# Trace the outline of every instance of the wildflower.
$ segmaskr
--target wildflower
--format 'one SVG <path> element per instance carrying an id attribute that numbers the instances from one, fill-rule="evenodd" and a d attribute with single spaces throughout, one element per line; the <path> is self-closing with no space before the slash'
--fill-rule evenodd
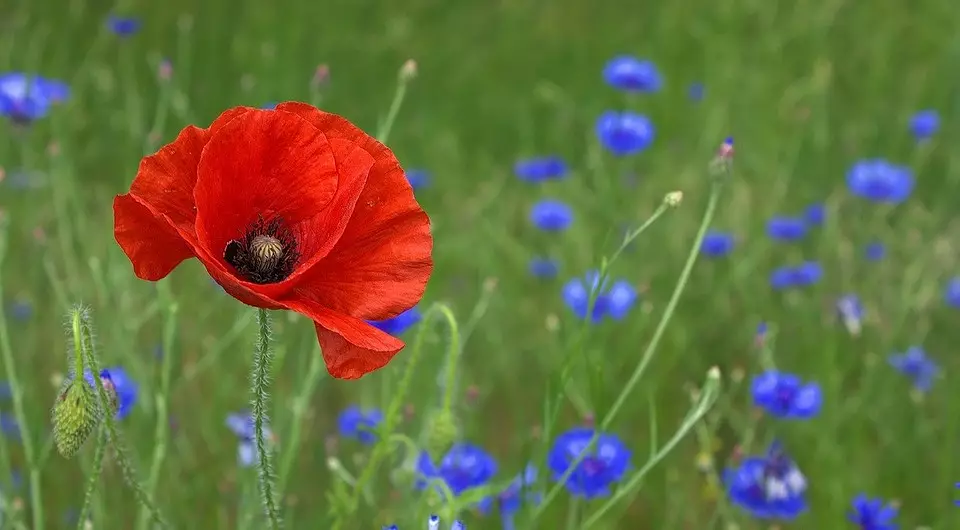
<path id="1" fill-rule="evenodd" d="M 874 241 L 866 245 L 864 249 L 865 258 L 869 261 L 877 261 L 882 260 L 886 253 L 886 249 L 883 243 L 878 241 Z"/>
<path id="2" fill-rule="evenodd" d="M 418 323 L 422 320 L 422 315 L 416 306 L 405 311 L 394 317 L 388 319 L 376 321 L 369 321 L 367 322 L 380 330 L 394 336 L 398 336 L 402 334 L 411 327 Z"/>
<path id="3" fill-rule="evenodd" d="M 935 362 L 927 356 L 924 350 L 918 346 L 911 346 L 904 354 L 893 354 L 888 357 L 889 364 L 911 380 L 916 390 L 923 392 L 929 391 L 932 385 L 934 378 L 939 374 L 939 369 Z"/>
<path id="4" fill-rule="evenodd" d="M 660 90 L 662 83 L 661 77 L 655 65 L 650 60 L 641 60 L 631 56 L 622 55 L 614 58 L 609 61 L 603 71 L 603 76 L 607 84 L 617 89 L 631 92 L 654 93 Z"/>
<path id="5" fill-rule="evenodd" d="M 29 320 L 33 314 L 33 306 L 27 299 L 18 299 L 9 303 L 8 307 L 9 315 L 13 320 L 23 322 Z"/>
<path id="6" fill-rule="evenodd" d="M 721 257 L 730 253 L 735 248 L 735 240 L 733 235 L 729 233 L 714 231 L 710 231 L 705 235 L 700 248 L 700 252 L 705 255 L 711 257 Z"/>
<path id="7" fill-rule="evenodd" d="M 255 422 L 248 410 L 243 412 L 229 414 L 226 421 L 227 427 L 238 437 L 238 462 L 241 467 L 251 467 L 256 463 L 258 456 L 255 444 Z M 276 443 L 276 438 L 266 423 L 263 427 L 264 435 L 264 439 L 271 444 Z"/>
<path id="8" fill-rule="evenodd" d="M 550 180 L 560 180 L 567 176 L 568 170 L 566 162 L 557 155 L 547 156 L 527 159 L 516 162 L 514 166 L 514 174 L 521 180 L 531 183 L 538 183 Z"/>
<path id="9" fill-rule="evenodd" d="M 841 320 L 850 334 L 856 336 L 860 334 L 862 319 L 863 321 L 864 309 L 862 303 L 857 295 L 847 294 L 839 298 L 836 304 L 837 310 Z"/>
<path id="10" fill-rule="evenodd" d="M 862 530 L 895 530 L 898 528 L 894 520 L 898 514 L 898 508 L 891 504 L 884 504 L 881 499 L 869 499 L 865 494 L 859 494 L 854 499 L 852 503 L 853 509 L 847 515 L 848 520 L 858 526 Z"/>
<path id="11" fill-rule="evenodd" d="M 548 279 L 556 277 L 559 271 L 559 265 L 556 259 L 541 257 L 535 257 L 530 260 L 528 267 L 530 274 L 538 278 Z"/>
<path id="12" fill-rule="evenodd" d="M 736 469 L 728 469 L 724 476 L 724 480 L 729 496 L 733 503 L 739 506 L 756 518 L 767 519 L 793 520 L 808 508 L 805 496 L 807 481 L 796 465 L 782 449 L 779 443 L 774 442 L 764 456 L 753 456 L 745 458 Z"/>
<path id="13" fill-rule="evenodd" d="M 12 389 L 8 381 L 0 381 L 0 401 L 6 401 L 12 398 Z"/>
<path id="14" fill-rule="evenodd" d="M 531 487 L 537 480 L 537 469 L 532 465 L 528 464 L 522 472 L 503 490 L 495 496 L 483 499 L 478 506 L 478 510 L 485 515 L 490 514 L 495 505 L 500 513 L 503 530 L 515 530 L 514 516 L 522 507 L 525 502 L 537 504 L 542 500 L 542 493 L 529 491 Z"/>
<path id="15" fill-rule="evenodd" d="M 886 203 L 897 204 L 908 198 L 914 188 L 914 178 L 912 172 L 909 168 L 895 165 L 883 159 L 871 159 L 857 162 L 848 172 L 846 178 L 848 187 L 853 194 L 878 203 Z"/>
<path id="16" fill-rule="evenodd" d="M 304 103 L 286 102 L 273 112 L 241 106 L 225 111 L 207 130 L 188 125 L 175 141 L 142 161 L 129 193 L 114 200 L 115 237 L 141 279 L 155 281 L 165 278 L 181 261 L 195 256 L 228 294 L 250 306 L 272 309 L 288 309 L 313 319 L 327 369 L 335 378 L 354 379 L 384 366 L 403 346 L 403 342 L 366 322 L 391 317 L 414 306 L 420 300 L 432 270 L 430 221 L 415 199 L 399 163 L 389 149 L 340 116 L 326 113 Z"/>
<path id="17" fill-rule="evenodd" d="M 588 499 L 610 495 L 610 485 L 622 479 L 630 464 L 631 452 L 616 435 L 600 433 L 592 451 L 577 464 L 564 485 L 572 495 Z M 591 428 L 576 427 L 558 436 L 548 454 L 547 463 L 553 474 L 554 480 L 560 480 L 570 467 L 574 460 L 581 455 L 596 432 Z"/>
<path id="18" fill-rule="evenodd" d="M 126 418 L 130 413 L 136 403 L 138 396 L 138 385 L 127 373 L 122 367 L 114 367 L 101 370 L 100 375 L 101 379 L 107 388 L 115 396 L 117 409 L 115 417 L 119 420 Z M 88 370 L 85 374 L 85 378 L 90 385 L 95 385 L 91 374 Z"/>
<path id="19" fill-rule="evenodd" d="M 704 98 L 705 92 L 704 84 L 697 82 L 690 84 L 688 88 L 688 97 L 693 101 L 698 102 Z"/>
<path id="20" fill-rule="evenodd" d="M 458 443 L 453 445 L 440 461 L 439 466 L 435 465 L 427 452 L 422 452 L 417 463 L 417 470 L 421 478 L 417 483 L 418 488 L 425 488 L 428 480 L 437 479 L 443 480 L 455 497 L 470 489 L 484 485 L 493 477 L 497 469 L 497 464 L 493 457 L 479 447 L 468 443 Z"/>
<path id="21" fill-rule="evenodd" d="M 677 207 L 682 203 L 683 197 L 683 191 L 673 191 L 666 194 L 664 198 L 664 204 L 668 206 L 673 208 Z"/>
<path id="22" fill-rule="evenodd" d="M 802 264 L 794 266 L 785 266 L 774 270 L 770 277 L 771 286 L 775 289 L 780 290 L 795 287 L 803 287 L 815 284 L 820 280 L 823 274 L 822 266 L 818 262 L 809 261 Z"/>
<path id="23" fill-rule="evenodd" d="M 133 17 L 122 17 L 115 15 L 110 15 L 107 19 L 107 28 L 112 32 L 119 37 L 128 37 L 140 31 L 140 20 Z"/>
<path id="24" fill-rule="evenodd" d="M 630 112 L 620 112 L 608 111 L 599 117 L 596 124 L 596 133 L 602 145 L 613 154 L 619 156 L 625 156 L 638 153 L 646 149 L 653 141 L 655 134 L 652 122 L 645 116 Z"/>
<path id="25" fill-rule="evenodd" d="M 944 292 L 944 300 L 951 307 L 960 309 L 960 276 L 949 279 Z"/>
<path id="26" fill-rule="evenodd" d="M 753 378 L 751 388 L 754 404 L 777 418 L 794 419 L 808 419 L 817 415 L 822 407 L 822 392 L 820 387 L 816 382 L 804 383 L 795 375 L 771 370 L 758 375 Z"/>
<path id="27" fill-rule="evenodd" d="M 807 230 L 807 225 L 803 219 L 792 217 L 774 217 L 767 222 L 767 231 L 768 235 L 771 239 L 788 242 L 796 241 L 803 238 L 806 234 Z"/>
<path id="28" fill-rule="evenodd" d="M 9 414 L 4 413 L 0 413 L 0 433 L 12 439 L 16 440 L 20 440 L 20 432 L 19 425 L 15 417 Z"/>
<path id="29" fill-rule="evenodd" d="M 363 444 L 373 444 L 376 440 L 375 430 L 383 420 L 383 415 L 381 411 L 377 409 L 364 410 L 357 406 L 350 406 L 342 411 L 338 418 L 338 428 L 340 436 L 347 438 L 355 438 Z"/>
<path id="30" fill-rule="evenodd" d="M 546 199 L 538 202 L 531 208 L 530 215 L 531 222 L 538 228 L 545 231 L 563 231 L 570 227 L 573 221 L 573 211 L 571 207 L 565 203 L 557 200 Z"/>
<path id="31" fill-rule="evenodd" d="M 37 75 L 29 76 L 25 73 L 13 72 L 0 75 L 0 115 L 6 116 L 16 123 L 25 124 L 45 116 L 53 104 L 63 101 L 69 97 L 69 89 L 66 84 L 56 80 L 46 79 Z"/>
<path id="32" fill-rule="evenodd" d="M 924 110 L 916 113 L 910 118 L 910 130 L 916 140 L 921 141 L 926 140 L 936 134 L 940 126 L 940 118 L 938 113 L 934 110 Z"/>
<path id="33" fill-rule="evenodd" d="M 425 188 L 429 186 L 431 180 L 431 176 L 427 171 L 419 169 L 410 169 L 412 170 L 407 170 L 406 175 L 408 182 L 414 190 Z"/>
<path id="34" fill-rule="evenodd" d="M 598 322 L 608 316 L 616 321 L 625 317 L 638 298 L 638 293 L 632 284 L 624 280 L 615 281 L 608 289 L 606 280 L 601 286 L 598 271 L 594 270 L 588 272 L 584 277 L 571 279 L 563 288 L 562 293 L 563 300 L 579 319 L 586 319 L 591 292 L 596 293 L 591 315 L 592 322 Z"/>
<path id="35" fill-rule="evenodd" d="M 803 217 L 808 226 L 820 226 L 824 224 L 826 211 L 823 203 L 815 203 L 810 205 L 805 209 Z"/>

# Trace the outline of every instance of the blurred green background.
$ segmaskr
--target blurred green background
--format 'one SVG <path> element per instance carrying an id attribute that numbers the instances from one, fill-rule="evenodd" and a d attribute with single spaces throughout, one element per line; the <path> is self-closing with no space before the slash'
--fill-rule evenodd
<path id="1" fill-rule="evenodd" d="M 650 401 L 655 403 L 661 439 L 674 430 L 689 407 L 688 384 L 700 384 L 709 366 L 748 376 L 758 370 L 753 338 L 759 321 L 775 323 L 777 365 L 822 382 L 826 406 L 821 418 L 801 424 L 761 421 L 759 437 L 782 439 L 809 479 L 811 511 L 790 527 L 814 530 L 842 528 L 851 497 L 860 491 L 901 502 L 903 528 L 957 529 L 954 482 L 960 480 L 958 388 L 948 381 L 958 368 L 956 314 L 940 301 L 945 278 L 957 271 L 960 86 L 960 18 L 950 0 L 852 2 L 835 0 L 705 2 L 521 1 L 175 1 L 123 4 L 75 0 L 18 0 L 0 5 L 0 71 L 27 71 L 70 82 L 72 98 L 25 132 L 6 125 L 0 138 L 0 206 L 10 218 L 11 250 L 1 273 L 6 302 L 30 303 L 33 317 L 8 323 L 36 446 L 49 448 L 49 410 L 66 364 L 61 323 L 71 303 L 91 306 L 104 364 L 124 366 L 140 382 L 140 401 L 122 426 L 145 477 L 153 449 L 159 366 L 154 354 L 164 316 L 152 286 L 137 279 L 112 237 L 112 197 L 127 190 L 141 156 L 170 141 L 185 124 L 206 125 L 226 107 L 315 98 L 309 82 L 319 64 L 331 68 L 320 105 L 373 132 L 390 104 L 400 64 L 412 57 L 419 67 L 388 142 L 405 167 L 429 170 L 433 184 L 416 194 L 434 223 L 436 268 L 422 308 L 437 300 L 451 304 L 463 325 L 479 301 L 489 304 L 464 346 L 460 386 L 472 396 L 457 407 L 464 438 L 484 446 L 500 460 L 502 478 L 519 471 L 542 418 L 547 379 L 561 364 L 579 327 L 559 298 L 562 282 L 595 266 L 615 249 L 625 224 L 639 224 L 673 190 L 683 190 L 685 202 L 652 227 L 613 267 L 613 273 L 644 287 L 643 302 L 625 322 L 596 326 L 587 347 L 603 365 L 602 402 L 565 405 L 559 430 L 578 424 L 586 410 L 602 416 L 636 363 L 670 294 L 694 236 L 709 189 L 706 167 L 724 136 L 737 137 L 736 170 L 713 226 L 738 234 L 739 248 L 726 260 L 699 263 L 651 369 L 612 430 L 633 445 L 638 468 L 648 450 Z M 170 413 L 175 423 L 156 497 L 175 528 L 239 528 L 242 515 L 259 510 L 253 473 L 236 467 L 236 440 L 224 425 L 225 414 L 248 407 L 253 311 L 218 293 L 196 262 L 188 262 L 169 278 L 179 306 Z M 312 356 L 318 355 L 311 324 L 296 315 L 277 319 L 278 357 L 272 404 L 281 451 L 296 420 L 304 429 L 285 500 L 289 528 L 327 528 L 328 456 L 336 454 L 350 469 L 366 449 L 346 441 L 333 448 L 336 412 L 349 403 L 385 406 L 404 367 L 404 358 L 358 382 L 322 378 L 301 419 L 291 409 Z M 691 437 L 651 474 L 631 503 L 604 519 L 604 528 L 680 529 L 718 528 L 716 497 L 694 464 L 704 444 Z M 880 209 L 848 196 L 842 179 L 853 161 L 881 156 L 913 167 L 919 183 L 912 199 L 896 209 Z M 632 109 L 649 115 L 658 130 L 653 148 L 619 162 L 602 153 L 592 132 L 596 116 L 605 109 Z M 79 505 L 92 447 L 71 462 L 50 451 L 43 468 L 43 502 L 49 528 L 67 527 L 65 514 Z M 600 73 L 607 59 L 622 52 L 652 59 L 666 80 L 660 94 L 628 97 L 603 84 Z M 440 396 L 435 377 L 443 367 L 444 333 L 439 326 L 417 374 L 403 431 L 416 435 Z M 922 343 L 947 376 L 921 402 L 909 399 L 909 383 L 886 364 L 885 356 Z M 95 528 L 133 528 L 137 506 L 109 458 L 94 510 Z M 827 205 L 827 224 L 800 245 L 789 247 L 766 240 L 763 225 L 774 214 L 795 214 L 818 200 Z M 743 387 L 725 377 L 724 395 L 714 413 L 721 460 L 731 451 L 751 413 Z M 377 528 L 394 520 L 415 528 L 421 515 L 405 512 L 411 492 L 395 491 L 383 474 L 375 509 L 362 512 L 351 529 Z M 524 156 L 559 153 L 576 168 L 571 179 L 534 188 L 512 176 L 513 163 Z M 548 237 L 530 226 L 526 213 L 536 197 L 569 200 L 578 216 L 570 232 Z M 770 269 L 804 259 L 822 261 L 825 281 L 804 292 L 774 293 L 766 281 Z M 833 301 L 847 291 L 860 294 L 869 314 L 863 335 L 853 338 L 834 320 Z M 928 108 L 939 110 L 944 127 L 932 142 L 918 148 L 906 125 L 911 113 Z M 527 275 L 528 258 L 546 252 L 562 259 L 560 279 L 541 282 Z M 109 12 L 141 18 L 142 31 L 121 40 L 103 25 Z M 887 243 L 890 256 L 880 264 L 864 264 L 860 248 L 875 236 Z M 568 500 L 562 495 L 540 522 L 540 528 L 561 528 Z M 4 496 L 20 499 L 20 515 L 29 510 L 27 488 L 3 484 Z M 468 528 L 500 528 L 498 519 L 465 513 Z M 172 62 L 173 76 L 165 90 L 155 71 L 164 56 Z M 686 92 L 694 81 L 705 86 L 704 100 L 693 103 Z M 7 440 L 13 463 L 23 468 L 22 449 Z M 768 528 L 730 511 L 740 528 Z M 12 186 L 13 176 L 25 170 L 34 186 Z"/>

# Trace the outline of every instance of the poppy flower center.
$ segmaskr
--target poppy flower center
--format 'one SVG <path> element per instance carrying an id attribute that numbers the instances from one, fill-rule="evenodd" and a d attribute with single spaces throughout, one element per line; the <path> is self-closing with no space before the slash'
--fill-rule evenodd
<path id="1" fill-rule="evenodd" d="M 280 282 L 290 276 L 299 257 L 298 244 L 291 231 L 287 229 L 281 219 L 277 218 L 267 221 L 260 218 L 247 229 L 243 237 L 229 241 L 224 251 L 224 260 L 235 268 L 238 274 L 247 281 L 258 284 L 267 284 Z"/>

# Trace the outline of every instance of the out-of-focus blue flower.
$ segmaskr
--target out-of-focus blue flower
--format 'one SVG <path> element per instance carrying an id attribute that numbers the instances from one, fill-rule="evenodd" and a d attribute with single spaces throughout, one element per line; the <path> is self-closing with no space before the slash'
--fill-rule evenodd
<path id="1" fill-rule="evenodd" d="M 238 437 L 238 464 L 242 467 L 250 467 L 256 464 L 258 456 L 255 444 L 255 426 L 253 418 L 249 411 L 242 411 L 244 412 L 232 413 L 227 416 L 226 425 Z M 276 439 L 269 426 L 265 424 L 263 428 L 265 440 L 271 444 L 275 443 Z"/>
<path id="2" fill-rule="evenodd" d="M 809 226 L 820 226 L 824 224 L 826 212 L 825 205 L 822 203 L 814 203 L 807 207 L 804 212 L 804 219 Z"/>
<path id="3" fill-rule="evenodd" d="M 484 485 L 493 477 L 497 469 L 497 464 L 493 457 L 480 447 L 467 443 L 456 443 L 441 460 L 438 466 L 434 464 L 429 455 L 425 452 L 421 453 L 417 463 L 417 470 L 422 478 L 417 481 L 417 487 L 421 489 L 427 486 L 429 479 L 443 479 L 453 495 L 458 496 L 466 490 Z"/>
<path id="4" fill-rule="evenodd" d="M 563 231 L 570 227 L 573 221 L 574 216 L 572 208 L 565 203 L 557 200 L 549 199 L 543 199 L 532 206 L 530 213 L 530 220 L 536 227 L 544 231 Z"/>
<path id="5" fill-rule="evenodd" d="M 269 102 L 268 102 L 261 106 L 262 111 L 263 110 L 275 110 L 278 104 L 278 102 L 273 101 Z"/>
<path id="6" fill-rule="evenodd" d="M 907 199 L 912 192 L 915 182 L 912 172 L 909 168 L 895 165 L 883 159 L 869 159 L 856 162 L 848 172 L 846 178 L 848 187 L 853 194 L 875 202 L 897 204 Z"/>
<path id="7" fill-rule="evenodd" d="M 521 160 L 515 163 L 514 168 L 514 174 L 521 180 L 532 183 L 538 183 L 550 180 L 558 180 L 567 176 L 568 172 L 568 167 L 565 161 L 558 156 L 552 155 Z"/>
<path id="8" fill-rule="evenodd" d="M 769 237 L 775 240 L 790 242 L 796 241 L 803 238 L 807 232 L 807 224 L 803 219 L 792 217 L 774 217 L 769 220 L 767 224 L 767 232 Z"/>
<path id="9" fill-rule="evenodd" d="M 927 356 L 925 351 L 920 346 L 914 346 L 909 348 L 904 354 L 893 354 L 888 357 L 888 363 L 906 376 L 911 379 L 915 388 L 921 392 L 925 392 L 929 391 L 935 378 L 939 374 L 939 369 L 935 362 Z"/>
<path id="10" fill-rule="evenodd" d="M 14 440 L 20 440 L 20 432 L 19 425 L 16 419 L 13 415 L 5 413 L 0 413 L 0 433 Z"/>
<path id="11" fill-rule="evenodd" d="M 714 231 L 710 231 L 705 235 L 700 248 L 700 252 L 705 255 L 711 257 L 721 257 L 730 253 L 735 248 L 735 239 L 733 235 L 729 233 Z"/>
<path id="12" fill-rule="evenodd" d="M 940 117 L 936 110 L 924 110 L 916 113 L 910 118 L 910 131 L 918 141 L 926 140 L 936 134 L 940 126 Z"/>
<path id="13" fill-rule="evenodd" d="M 864 250 L 865 258 L 869 261 L 878 261 L 883 259 L 886 253 L 886 249 L 883 243 L 878 241 L 874 241 L 866 245 Z"/>
<path id="14" fill-rule="evenodd" d="M 431 176 L 426 170 L 418 169 L 411 169 L 406 171 L 406 177 L 409 183 L 414 190 L 422 189 L 428 187 L 431 181 Z"/>
<path id="15" fill-rule="evenodd" d="M 793 266 L 786 266 L 775 269 L 770 276 L 770 283 L 773 288 L 779 290 L 797 287 L 803 287 L 816 284 L 822 278 L 823 272 L 822 266 L 818 262 L 810 261 L 799 265 Z"/>
<path id="16" fill-rule="evenodd" d="M 354 438 L 364 444 L 373 444 L 376 440 L 376 435 L 375 430 L 383 420 L 383 416 L 382 411 L 375 409 L 370 409 L 364 410 L 357 406 L 350 406 L 343 410 L 338 417 L 338 428 L 340 436 L 347 438 Z"/>
<path id="17" fill-rule="evenodd" d="M 950 306 L 954 308 L 960 309 L 960 277 L 954 277 L 949 280 L 944 291 L 944 301 Z"/>
<path id="18" fill-rule="evenodd" d="M 859 494 L 854 499 L 852 503 L 852 509 L 848 514 L 848 520 L 856 525 L 863 530 L 897 530 L 898 527 L 894 520 L 898 514 L 898 508 L 891 504 L 884 504 L 881 499 L 871 499 L 863 494 Z"/>
<path id="19" fill-rule="evenodd" d="M 536 504 L 543 498 L 541 493 L 531 491 L 531 487 L 536 483 L 538 469 L 529 463 L 522 472 L 502 491 L 495 496 L 486 498 L 478 505 L 479 511 L 485 515 L 490 513 L 496 504 L 502 517 L 511 516 L 520 510 L 525 502 Z"/>
<path id="20" fill-rule="evenodd" d="M 861 330 L 864 313 L 864 307 L 859 297 L 853 294 L 848 294 L 840 297 L 837 301 L 836 306 L 839 317 L 849 332 L 853 335 L 859 335 Z"/>
<path id="21" fill-rule="evenodd" d="M 613 58 L 608 62 L 603 71 L 603 76 L 606 83 L 617 89 L 632 92 L 654 93 L 660 90 L 662 83 L 662 79 L 654 63 L 648 60 L 641 60 L 632 56 L 622 55 Z"/>
<path id="22" fill-rule="evenodd" d="M 529 263 L 529 270 L 530 274 L 538 278 L 549 279 L 556 277 L 559 271 L 559 263 L 554 258 L 538 257 L 533 257 Z"/>
<path id="23" fill-rule="evenodd" d="M 610 486 L 621 479 L 630 466 L 631 452 L 616 435 L 601 432 L 594 447 L 574 468 L 564 485 L 571 495 L 588 499 L 610 495 Z M 595 432 L 589 428 L 580 427 L 569 430 L 557 437 L 547 456 L 547 462 L 555 481 L 559 481 L 573 463 L 586 449 Z"/>
<path id="24" fill-rule="evenodd" d="M 132 17 L 124 17 L 111 14 L 107 19 L 107 26 L 109 30 L 118 36 L 123 37 L 128 37 L 138 32 L 141 26 L 141 22 L 139 19 Z"/>
<path id="25" fill-rule="evenodd" d="M 69 97 L 69 88 L 63 82 L 46 79 L 36 75 L 29 75 L 19 72 L 0 74 L 0 114 L 7 117 L 17 123 L 27 123 L 43 117 L 48 113 L 51 106 Z"/>
<path id="26" fill-rule="evenodd" d="M 123 367 L 116 367 L 108 368 L 100 370 L 100 378 L 105 390 L 113 392 L 116 397 L 118 410 L 115 417 L 119 420 L 126 418 L 131 412 L 138 399 L 138 392 L 139 386 L 127 373 Z M 84 371 L 84 380 L 96 390 L 96 384 L 91 370 Z"/>
<path id="27" fill-rule="evenodd" d="M 11 399 L 12 395 L 12 390 L 9 382 L 5 381 L 0 381 L 0 400 L 5 401 Z"/>
<path id="28" fill-rule="evenodd" d="M 563 288 L 562 293 L 563 300 L 578 318 L 583 319 L 587 317 L 588 308 L 591 291 L 597 292 L 591 314 L 591 320 L 596 323 L 608 316 L 616 321 L 625 317 L 638 298 L 638 294 L 634 286 L 625 280 L 619 280 L 615 282 L 608 289 L 606 281 L 600 286 L 598 270 L 591 270 L 584 277 L 571 279 Z"/>
<path id="29" fill-rule="evenodd" d="M 380 330 L 395 336 L 399 336 L 411 327 L 418 323 L 422 320 L 422 315 L 416 306 L 392 318 L 379 321 L 369 321 L 369 323 Z"/>
<path id="30" fill-rule="evenodd" d="M 774 442 L 765 456 L 751 456 L 744 459 L 737 468 L 727 470 L 724 475 L 724 481 L 731 501 L 745 510 L 752 516 L 759 519 L 793 520 L 807 509 L 806 497 L 807 481 L 796 465 L 782 449 L 779 443 Z"/>
<path id="31" fill-rule="evenodd" d="M 689 85 L 688 90 L 688 97 L 693 101 L 697 102 L 702 101 L 705 95 L 705 88 L 703 84 L 698 82 L 696 82 Z"/>
<path id="32" fill-rule="evenodd" d="M 630 112 L 619 112 L 609 111 L 602 114 L 598 119 L 596 125 L 596 134 L 602 145 L 613 154 L 619 156 L 625 156 L 638 153 L 649 147 L 655 136 L 655 130 L 651 121 L 645 116 Z"/>
<path id="33" fill-rule="evenodd" d="M 8 306 L 9 316 L 14 320 L 22 322 L 29 320 L 33 314 L 33 306 L 28 300 L 22 299 L 11 301 Z"/>
<path id="34" fill-rule="evenodd" d="M 823 398 L 820 386 L 814 382 L 805 383 L 797 376 L 793 374 L 782 373 L 775 370 L 769 370 L 753 378 L 751 388 L 754 404 L 777 418 L 794 419 L 809 419 L 814 417 L 821 411 Z"/>

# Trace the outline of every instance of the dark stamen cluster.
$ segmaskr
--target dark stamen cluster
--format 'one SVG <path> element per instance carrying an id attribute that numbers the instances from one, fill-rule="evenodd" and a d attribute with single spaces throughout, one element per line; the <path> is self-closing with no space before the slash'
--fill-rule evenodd
<path id="1" fill-rule="evenodd" d="M 224 251 L 224 259 L 237 270 L 240 276 L 252 283 L 261 284 L 277 283 L 289 277 L 293 271 L 299 257 L 298 243 L 293 234 L 284 224 L 281 218 L 274 218 L 269 221 L 259 218 L 246 231 L 242 238 L 229 241 Z"/>

